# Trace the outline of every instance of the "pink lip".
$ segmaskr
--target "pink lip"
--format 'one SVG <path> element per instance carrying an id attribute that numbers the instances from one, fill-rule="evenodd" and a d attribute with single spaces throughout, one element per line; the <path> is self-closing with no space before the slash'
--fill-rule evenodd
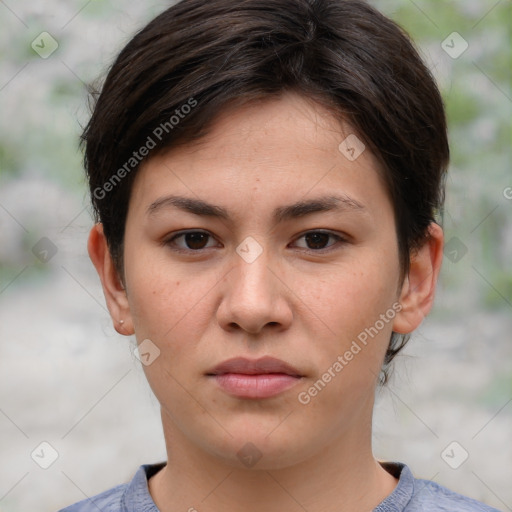
<path id="1" fill-rule="evenodd" d="M 228 373 L 237 373 L 249 375 L 267 374 L 280 373 L 298 377 L 302 376 L 297 369 L 281 360 L 268 356 L 253 360 L 241 357 L 233 358 L 222 362 L 206 374 L 211 375 L 218 375 Z"/>
<path id="2" fill-rule="evenodd" d="M 285 374 L 267 374 L 253 375 L 230 373 L 218 375 L 213 376 L 218 385 L 225 391 L 230 394 L 242 398 L 268 398 L 276 395 L 291 387 L 299 381 L 301 377 L 295 377 Z"/>
<path id="3" fill-rule="evenodd" d="M 302 376 L 298 370 L 283 361 L 268 356 L 255 360 L 236 358 L 225 361 L 206 374 L 214 379 L 225 392 L 240 398 L 266 398 L 274 396 L 288 389 L 298 382 Z"/>

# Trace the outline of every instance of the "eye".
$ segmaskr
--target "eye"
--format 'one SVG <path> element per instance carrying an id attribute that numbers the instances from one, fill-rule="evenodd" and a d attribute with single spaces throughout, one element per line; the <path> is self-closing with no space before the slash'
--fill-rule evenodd
<path id="1" fill-rule="evenodd" d="M 207 248 L 212 247 L 212 245 L 208 246 L 208 240 L 209 238 L 213 239 L 212 235 L 203 231 L 187 231 L 176 234 L 163 243 L 178 251 L 198 251 Z M 176 242 L 181 239 L 180 243 Z"/>
<path id="2" fill-rule="evenodd" d="M 336 234 L 328 232 L 322 231 L 311 231 L 304 234 L 296 240 L 304 239 L 306 246 L 301 247 L 318 252 L 330 248 L 335 245 L 346 242 L 346 239 Z M 328 245 L 327 244 L 330 238 L 335 240 L 334 242 Z"/>
<path id="3" fill-rule="evenodd" d="M 180 252 L 198 252 L 203 249 L 207 249 L 216 246 L 208 239 L 214 240 L 212 235 L 204 231 L 186 231 L 176 234 L 164 242 L 165 245 L 169 246 L 174 250 Z M 339 235 L 330 232 L 320 231 L 309 231 L 296 239 L 296 245 L 299 240 L 304 239 L 305 245 L 298 244 L 299 247 L 315 252 L 328 251 L 332 247 L 338 244 L 346 242 L 346 239 Z M 331 238 L 331 243 L 328 242 Z"/>

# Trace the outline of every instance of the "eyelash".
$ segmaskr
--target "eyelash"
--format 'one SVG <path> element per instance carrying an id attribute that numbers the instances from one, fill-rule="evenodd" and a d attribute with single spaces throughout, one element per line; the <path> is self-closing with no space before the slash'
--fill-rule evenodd
<path id="1" fill-rule="evenodd" d="M 321 249 L 316 249 L 300 248 L 300 249 L 310 253 L 323 254 L 327 253 L 335 249 L 340 244 L 348 243 L 347 239 L 337 234 L 328 231 L 320 230 L 310 230 L 299 236 L 295 241 L 305 237 L 309 234 L 324 234 L 335 239 L 335 243 Z M 173 243 L 178 239 L 190 234 L 204 234 L 212 238 L 215 238 L 211 234 L 205 231 L 197 230 L 191 230 L 178 233 L 163 241 L 163 245 L 170 247 L 175 252 L 188 254 L 195 253 L 200 253 L 212 247 L 208 247 L 199 249 L 190 249 L 176 248 Z"/>

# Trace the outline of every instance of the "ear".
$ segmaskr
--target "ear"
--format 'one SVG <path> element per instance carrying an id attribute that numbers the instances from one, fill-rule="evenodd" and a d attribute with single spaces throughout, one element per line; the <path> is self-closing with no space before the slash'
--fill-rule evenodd
<path id="1" fill-rule="evenodd" d="M 90 232 L 88 242 L 88 250 L 90 258 L 97 271 L 101 281 L 106 302 L 115 328 L 118 333 L 125 335 L 130 335 L 134 334 L 133 322 L 125 289 L 119 276 L 112 259 L 104 233 L 102 223 L 95 224 Z"/>
<path id="2" fill-rule="evenodd" d="M 419 326 L 432 307 L 437 281 L 442 263 L 444 235 L 441 227 L 432 221 L 428 229 L 428 237 L 424 244 L 411 255 L 410 269 L 403 283 L 399 300 L 402 308 L 395 318 L 393 325 L 393 331 L 403 334 L 411 333 Z"/>

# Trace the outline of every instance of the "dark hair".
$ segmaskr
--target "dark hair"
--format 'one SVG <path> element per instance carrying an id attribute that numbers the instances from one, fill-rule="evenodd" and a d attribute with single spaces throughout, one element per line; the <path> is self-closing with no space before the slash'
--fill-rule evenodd
<path id="1" fill-rule="evenodd" d="M 386 186 L 394 208 L 402 281 L 408 270 L 411 251 L 425 243 L 429 226 L 444 203 L 444 179 L 449 157 L 445 115 L 442 100 L 434 79 L 407 36 L 398 25 L 361 0 L 183 0 L 159 15 L 133 37 L 117 57 L 106 78 L 101 93 L 92 93 L 95 104 L 92 116 L 82 135 L 82 144 L 85 148 L 84 162 L 96 217 L 103 225 L 109 248 L 119 273 L 123 277 L 123 238 L 132 184 L 141 160 L 171 147 L 196 141 L 206 135 L 216 117 L 228 106 L 279 97 L 284 91 L 294 91 L 319 103 L 348 124 L 380 161 Z M 384 361 L 384 370 L 407 342 L 408 337 L 393 333 Z M 383 383 L 388 379 L 385 369 Z"/>

